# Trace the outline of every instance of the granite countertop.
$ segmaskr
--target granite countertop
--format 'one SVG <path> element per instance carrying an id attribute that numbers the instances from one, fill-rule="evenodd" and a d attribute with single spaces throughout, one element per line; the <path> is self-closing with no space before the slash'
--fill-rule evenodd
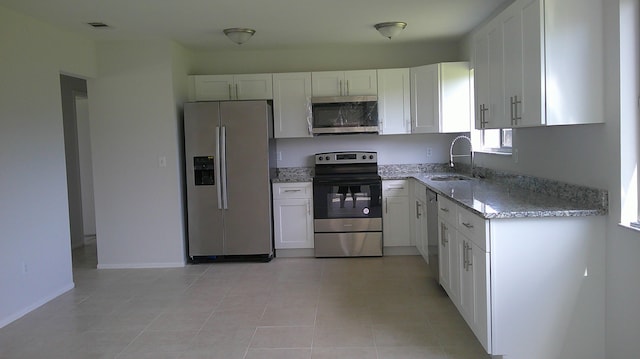
<path id="1" fill-rule="evenodd" d="M 474 169 L 483 178 L 455 181 L 435 181 L 430 178 L 435 176 L 452 174 L 446 165 L 385 165 L 378 168 L 383 180 L 413 178 L 436 192 L 440 195 L 452 200 L 483 217 L 489 219 L 536 217 L 558 217 L 607 215 L 608 209 L 608 195 L 606 191 L 558 182 L 529 176 L 501 173 L 486 169 Z M 273 183 L 302 182 L 311 182 L 313 178 L 313 168 L 305 167 L 293 168 L 279 168 L 277 177 L 272 180 Z"/>
<path id="2" fill-rule="evenodd" d="M 598 191 L 591 193 L 573 193 L 576 186 L 568 186 L 565 193 L 554 195 L 539 192 L 523 186 L 519 183 L 510 183 L 503 181 L 475 178 L 469 180 L 447 181 L 433 181 L 431 177 L 452 173 L 422 173 L 394 174 L 390 173 L 382 179 L 414 178 L 436 192 L 440 195 L 452 200 L 481 216 L 488 219 L 539 217 L 597 216 L 607 214 L 606 192 Z M 563 191 L 557 188 L 553 191 Z"/>

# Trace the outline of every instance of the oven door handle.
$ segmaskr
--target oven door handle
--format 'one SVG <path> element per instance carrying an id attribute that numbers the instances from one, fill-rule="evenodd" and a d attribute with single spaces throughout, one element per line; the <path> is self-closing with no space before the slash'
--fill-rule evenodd
<path id="1" fill-rule="evenodd" d="M 333 179 L 314 179 L 314 184 L 326 185 L 353 186 L 376 185 L 381 186 L 381 180 L 355 180 L 351 179 L 347 180 Z"/>

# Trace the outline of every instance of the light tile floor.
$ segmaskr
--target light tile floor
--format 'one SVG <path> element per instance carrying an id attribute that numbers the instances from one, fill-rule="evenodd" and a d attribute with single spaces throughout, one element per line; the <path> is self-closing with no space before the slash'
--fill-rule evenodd
<path id="1" fill-rule="evenodd" d="M 193 265 L 172 269 L 96 270 L 95 244 L 73 252 L 75 289 L 59 297 L 0 330 L 0 358 L 165 359 L 223 359 L 298 359 L 355 358 L 370 359 L 407 358 L 444 359 L 489 358 L 444 292 L 436 283 L 423 259 L 418 256 L 393 256 L 378 258 L 319 259 L 311 258 L 277 258 L 269 263 L 226 263 Z"/>

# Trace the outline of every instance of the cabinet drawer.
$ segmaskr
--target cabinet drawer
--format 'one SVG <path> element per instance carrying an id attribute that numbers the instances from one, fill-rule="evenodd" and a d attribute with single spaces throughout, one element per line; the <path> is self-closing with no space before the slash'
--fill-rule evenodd
<path id="1" fill-rule="evenodd" d="M 438 217 L 452 224 L 457 226 L 457 213 L 458 205 L 442 196 L 438 196 Z"/>
<path id="2" fill-rule="evenodd" d="M 409 190 L 408 191 L 409 184 L 408 180 L 386 180 L 382 182 L 383 190 L 383 196 L 387 197 L 400 196 L 408 196 Z"/>
<path id="3" fill-rule="evenodd" d="M 312 199 L 312 183 L 301 183 L 295 182 L 297 183 L 277 183 L 273 184 L 273 199 L 285 199 L 291 198 Z"/>
<path id="4" fill-rule="evenodd" d="M 485 219 L 464 208 L 459 207 L 457 214 L 457 222 L 456 226 L 459 231 L 484 251 L 489 252 L 489 247 L 487 239 L 487 227 Z"/>

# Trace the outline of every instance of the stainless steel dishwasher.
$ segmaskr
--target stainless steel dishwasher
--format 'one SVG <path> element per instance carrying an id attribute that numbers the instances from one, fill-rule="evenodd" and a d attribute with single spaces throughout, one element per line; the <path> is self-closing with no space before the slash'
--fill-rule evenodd
<path id="1" fill-rule="evenodd" d="M 437 282 L 439 282 L 439 257 L 438 224 L 438 212 L 437 193 L 429 189 L 426 190 L 427 204 L 427 239 L 428 247 L 429 265 L 434 275 Z"/>

